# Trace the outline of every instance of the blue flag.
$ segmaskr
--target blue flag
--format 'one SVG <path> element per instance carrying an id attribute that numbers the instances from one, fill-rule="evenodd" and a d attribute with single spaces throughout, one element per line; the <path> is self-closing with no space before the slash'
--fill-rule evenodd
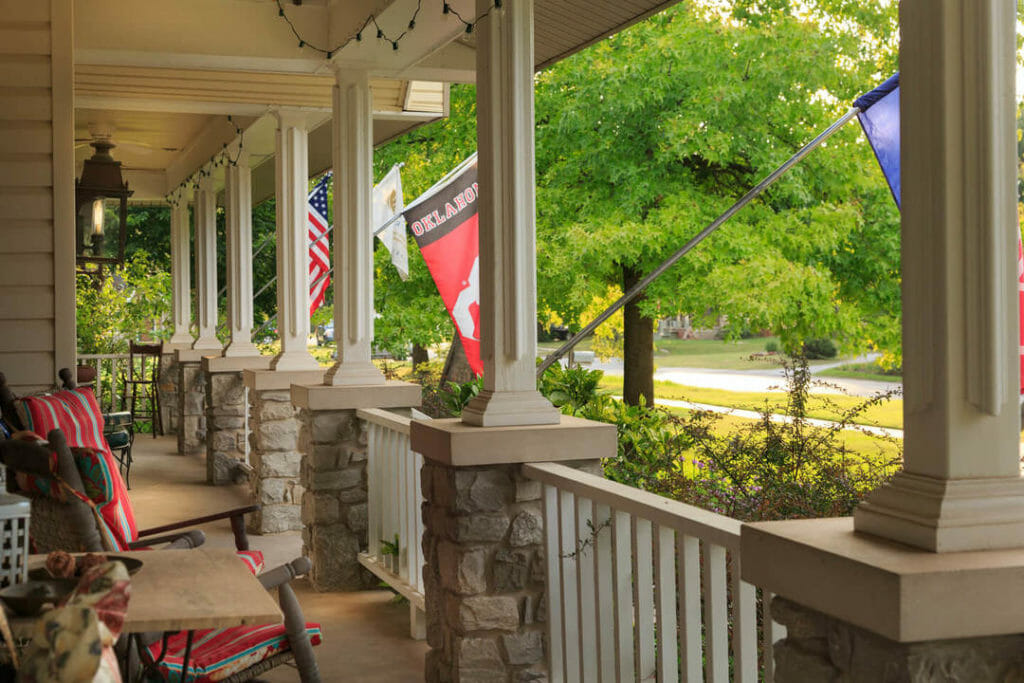
<path id="1" fill-rule="evenodd" d="M 873 90 L 859 97 L 853 104 L 859 110 L 858 117 L 886 178 L 898 207 L 900 206 L 900 155 L 899 74 L 897 73 Z"/>

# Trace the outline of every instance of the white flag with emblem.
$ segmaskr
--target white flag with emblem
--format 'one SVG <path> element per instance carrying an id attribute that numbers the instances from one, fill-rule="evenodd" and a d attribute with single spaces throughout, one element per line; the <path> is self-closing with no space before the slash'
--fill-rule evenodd
<path id="1" fill-rule="evenodd" d="M 398 271 L 402 280 L 407 280 L 409 276 L 405 218 L 401 214 L 404 210 L 404 201 L 401 182 L 400 167 L 397 163 L 373 189 L 371 204 L 372 208 L 372 222 L 376 235 L 383 243 L 390 253 L 392 263 Z M 388 225 L 383 230 L 379 230 L 383 225 Z"/>

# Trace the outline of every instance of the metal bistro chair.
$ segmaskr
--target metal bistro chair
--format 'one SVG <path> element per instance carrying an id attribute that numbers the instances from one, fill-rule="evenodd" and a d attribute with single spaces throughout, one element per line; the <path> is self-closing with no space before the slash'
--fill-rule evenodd
<path id="1" fill-rule="evenodd" d="M 149 422 L 153 437 L 163 433 L 160 414 L 158 383 L 158 375 L 162 348 L 161 344 L 140 344 L 130 342 L 130 354 L 127 372 L 123 377 L 122 402 L 129 401 L 127 408 L 131 413 L 132 431 L 136 432 L 135 425 L 139 422 Z"/>

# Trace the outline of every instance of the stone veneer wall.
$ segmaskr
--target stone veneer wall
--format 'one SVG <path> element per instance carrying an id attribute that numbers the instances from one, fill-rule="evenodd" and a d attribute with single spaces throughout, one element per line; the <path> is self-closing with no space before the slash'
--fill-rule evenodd
<path id="1" fill-rule="evenodd" d="M 304 409 L 300 411 L 299 450 L 306 454 L 302 461 L 300 482 L 306 491 L 302 501 L 303 553 L 312 560 L 311 582 L 316 590 L 361 590 L 375 586 L 378 580 L 358 563 L 358 553 L 367 550 L 367 433 L 364 423 L 356 417 L 356 410 L 318 411 Z"/>
<path id="2" fill-rule="evenodd" d="M 787 637 L 774 645 L 775 681 L 779 683 L 817 683 L 821 681 L 842 681 L 846 683 L 937 683 L 951 681 L 970 681 L 974 683 L 1003 683 L 1007 681 L 1024 681 L 1024 634 L 906 643 L 896 642 L 776 596 L 772 603 L 773 618 L 787 627 Z"/>
<path id="3" fill-rule="evenodd" d="M 541 484 L 522 476 L 520 464 L 454 468 L 426 460 L 422 472 L 425 532 L 424 536 L 427 637 L 431 649 L 426 658 L 426 682 L 445 683 L 456 681 L 547 681 L 544 533 Z M 579 468 L 600 475 L 600 462 L 588 461 Z"/>
<path id="4" fill-rule="evenodd" d="M 160 361 L 158 380 L 158 388 L 161 416 L 161 423 L 165 434 L 177 434 L 179 428 L 178 407 L 178 394 L 177 390 L 179 375 L 174 353 L 162 353 Z"/>
<path id="5" fill-rule="evenodd" d="M 301 529 L 300 506 L 304 490 L 298 480 L 302 457 L 298 449 L 298 431 L 297 410 L 292 403 L 289 389 L 249 391 L 251 440 L 250 463 L 253 469 L 251 481 L 254 499 L 262 505 L 262 510 L 248 516 L 248 531 L 258 534 L 273 533 Z"/>
<path id="6" fill-rule="evenodd" d="M 206 440 L 206 420 L 205 416 L 206 398 L 206 381 L 199 362 L 178 362 L 177 400 L 179 427 L 177 432 L 178 442 L 178 453 L 183 454 L 193 454 L 202 452 L 205 448 Z"/>
<path id="7" fill-rule="evenodd" d="M 242 371 L 214 372 L 205 371 L 205 380 L 208 390 L 206 394 L 206 428 L 207 483 L 220 485 L 234 482 L 245 476 L 243 467 L 238 466 L 246 461 L 246 414 L 248 409 L 247 394 Z"/>

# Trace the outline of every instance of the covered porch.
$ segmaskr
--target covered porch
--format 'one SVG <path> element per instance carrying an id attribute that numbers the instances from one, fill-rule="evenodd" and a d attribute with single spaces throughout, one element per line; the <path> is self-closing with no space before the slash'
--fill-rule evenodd
<path id="1" fill-rule="evenodd" d="M 801 681 L 824 677 L 876 680 L 880 662 L 900 680 L 925 680 L 954 669 L 963 680 L 1005 680 L 1021 672 L 1024 495 L 1019 466 L 1017 293 L 1011 250 L 1016 201 L 1013 88 L 1015 43 L 1013 5 L 1002 0 L 906 0 L 901 4 L 903 103 L 903 296 L 906 415 L 906 470 L 859 509 L 855 519 L 747 525 L 603 480 L 600 461 L 615 454 L 615 426 L 562 416 L 536 389 L 536 277 L 532 87 L 535 71 L 672 3 L 655 1 L 463 0 L 428 8 L 421 2 L 54 0 L 40 4 L 6 3 L 12 38 L 0 52 L 4 92 L 0 215 L 10 248 L 0 258 L 0 363 L 22 392 L 49 387 L 58 368 L 75 366 L 74 265 L 75 137 L 132 134 L 121 147 L 156 150 L 135 157 L 134 199 L 170 204 L 175 333 L 163 345 L 174 398 L 176 441 L 138 439 L 137 506 L 155 523 L 175 490 L 206 506 L 208 492 L 257 500 L 263 508 L 249 523 L 269 553 L 301 551 L 312 559 L 306 614 L 337 625 L 319 654 L 325 679 L 400 680 L 406 670 L 429 681 L 757 680 Z M 444 113 L 444 83 L 477 82 L 480 204 L 480 305 L 484 387 L 458 420 L 412 420 L 420 387 L 386 380 L 370 360 L 373 333 L 370 198 L 373 144 Z M 338 362 L 322 369 L 309 352 L 306 198 L 309 177 L 331 165 L 335 174 L 334 288 Z M 276 196 L 279 355 L 261 357 L 253 344 L 251 212 L 254 200 Z M 228 345 L 218 340 L 215 212 L 222 201 L 227 219 Z M 384 574 L 424 610 L 403 610 L 404 628 L 380 594 L 365 593 Z M 785 640 L 772 615 L 772 594 L 783 596 L 775 616 L 794 628 Z M 356 654 L 377 653 L 363 675 L 348 664 Z M 426 646 L 398 634 L 425 632 Z M 248 485 L 227 484 L 241 471 Z M 222 488 L 198 488 L 197 477 Z"/>

